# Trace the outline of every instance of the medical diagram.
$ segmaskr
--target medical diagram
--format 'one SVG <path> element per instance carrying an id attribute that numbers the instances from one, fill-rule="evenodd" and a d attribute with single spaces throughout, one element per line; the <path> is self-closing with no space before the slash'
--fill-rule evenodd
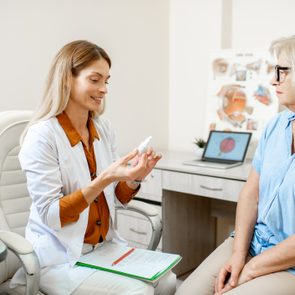
<path id="1" fill-rule="evenodd" d="M 243 50 L 223 50 L 213 54 L 210 63 L 208 91 L 208 95 L 206 99 L 207 109 L 206 119 L 208 128 L 207 131 L 212 130 L 252 131 L 254 137 L 258 138 L 266 123 L 278 110 L 278 102 L 273 87 L 269 84 L 272 77 L 275 65 L 267 51 Z"/>

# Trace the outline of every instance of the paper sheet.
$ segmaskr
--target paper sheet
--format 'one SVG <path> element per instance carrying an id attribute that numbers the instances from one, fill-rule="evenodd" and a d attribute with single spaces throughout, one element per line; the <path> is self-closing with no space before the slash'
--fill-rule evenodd
<path id="1" fill-rule="evenodd" d="M 116 244 L 110 243 L 105 243 L 100 247 L 96 249 L 92 252 L 88 254 L 81 257 L 78 261 L 83 263 L 96 266 L 107 269 L 111 271 L 115 271 L 124 273 L 148 279 L 152 279 L 153 278 L 167 269 L 172 265 L 180 260 L 182 258 L 178 255 L 159 252 L 142 249 L 136 249 L 116 265 L 112 266 L 111 264 L 132 248 Z"/>

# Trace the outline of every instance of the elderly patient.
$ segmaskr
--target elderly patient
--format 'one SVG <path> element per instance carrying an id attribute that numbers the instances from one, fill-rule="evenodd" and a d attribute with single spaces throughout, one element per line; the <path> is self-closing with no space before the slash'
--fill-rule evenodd
<path id="1" fill-rule="evenodd" d="M 280 39 L 273 42 L 270 49 L 277 59 L 274 76 L 270 83 L 275 87 L 279 102 L 288 109 L 276 115 L 267 125 L 262 135 L 253 160 L 253 166 L 247 181 L 240 195 L 237 207 L 236 222 L 234 236 L 229 238 L 210 255 L 188 278 L 177 291 L 178 295 L 197 294 L 203 295 L 210 294 L 221 294 L 225 293 L 231 295 L 265 294 L 269 295 L 273 294 L 294 295 L 295 291 L 295 162 L 295 77 L 294 73 L 295 65 L 295 36 Z"/>

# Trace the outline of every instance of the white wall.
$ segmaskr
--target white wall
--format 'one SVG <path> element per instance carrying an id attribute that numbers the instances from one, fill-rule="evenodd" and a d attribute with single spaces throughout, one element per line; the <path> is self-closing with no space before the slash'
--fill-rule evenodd
<path id="1" fill-rule="evenodd" d="M 44 83 L 50 63 L 57 50 L 66 43 L 76 39 L 86 39 L 96 43 L 106 49 L 112 59 L 111 80 L 107 102 L 106 116 L 111 120 L 117 132 L 119 148 L 121 152 L 129 151 L 148 135 L 153 135 L 154 146 L 163 149 L 167 148 L 168 142 L 168 113 L 169 71 L 169 0 L 126 0 L 122 1 L 110 0 L 50 0 L 46 1 L 34 0 L 21 1 L 17 0 L 0 0 L 0 34 L 1 38 L 0 55 L 0 86 L 1 90 L 0 105 L 0 111 L 15 109 L 34 109 L 41 97 Z"/>
<path id="2" fill-rule="evenodd" d="M 197 1 L 195 0 L 170 0 L 170 77 L 169 132 L 169 148 L 172 150 L 193 150 L 193 141 L 195 136 L 203 136 L 204 132 L 205 109 L 206 105 L 208 72 L 210 52 L 213 49 L 220 48 L 221 44 L 221 0 L 215 0 Z"/>
<path id="3" fill-rule="evenodd" d="M 208 87 L 207 81 L 209 68 L 208 63 L 210 52 L 222 47 L 268 49 L 271 41 L 280 37 L 295 34 L 295 20 L 294 16 L 295 6 L 294 0 L 208 0 L 171 0 L 170 13 L 170 57 L 170 94 L 169 117 L 169 149 L 193 151 L 193 146 L 192 142 L 194 137 L 204 136 L 205 128 L 206 98 Z M 223 5 L 228 9 L 224 14 Z M 222 19 L 223 15 L 230 19 Z M 227 34 L 225 29 L 229 28 Z"/>
<path id="4" fill-rule="evenodd" d="M 294 19 L 295 4 L 295 0 L 279 0 L 281 1 L 273 0 L 232 0 L 233 7 L 232 28 L 232 44 L 233 48 L 249 48 L 268 49 L 272 40 L 278 38 L 295 34 L 295 17 Z"/>
<path id="5" fill-rule="evenodd" d="M 44 82 L 50 62 L 57 50 L 66 43 L 74 39 L 86 39 L 98 43 L 110 53 L 113 63 L 111 83 L 107 100 L 107 114 L 117 131 L 120 152 L 126 152 L 148 135 L 153 135 L 155 148 L 177 150 L 193 150 L 193 137 L 205 136 L 206 132 L 204 128 L 208 83 L 209 57 L 211 52 L 222 47 L 245 48 L 267 48 L 272 40 L 281 36 L 295 34 L 294 0 L 155 0 L 52 0 L 48 1 L 32 0 L 0 0 L 0 34 L 1 38 L 0 55 L 0 84 L 1 90 L 0 111 L 18 108 L 25 109 L 34 108 L 41 95 Z"/>

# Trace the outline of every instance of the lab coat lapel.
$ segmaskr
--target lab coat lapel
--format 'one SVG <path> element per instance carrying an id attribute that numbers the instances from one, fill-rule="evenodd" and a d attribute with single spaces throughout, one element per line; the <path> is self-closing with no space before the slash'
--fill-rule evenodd
<path id="1" fill-rule="evenodd" d="M 97 171 L 97 175 L 98 175 L 103 171 L 108 168 L 108 167 L 112 162 L 110 150 L 108 149 L 108 145 L 104 142 L 102 141 L 106 140 L 101 136 L 100 140 L 95 140 L 94 143 L 94 147 L 96 159 Z M 109 209 L 112 220 L 114 220 L 115 211 L 114 204 L 114 185 L 113 183 L 109 185 L 103 190 L 105 195 L 105 196 Z"/>

